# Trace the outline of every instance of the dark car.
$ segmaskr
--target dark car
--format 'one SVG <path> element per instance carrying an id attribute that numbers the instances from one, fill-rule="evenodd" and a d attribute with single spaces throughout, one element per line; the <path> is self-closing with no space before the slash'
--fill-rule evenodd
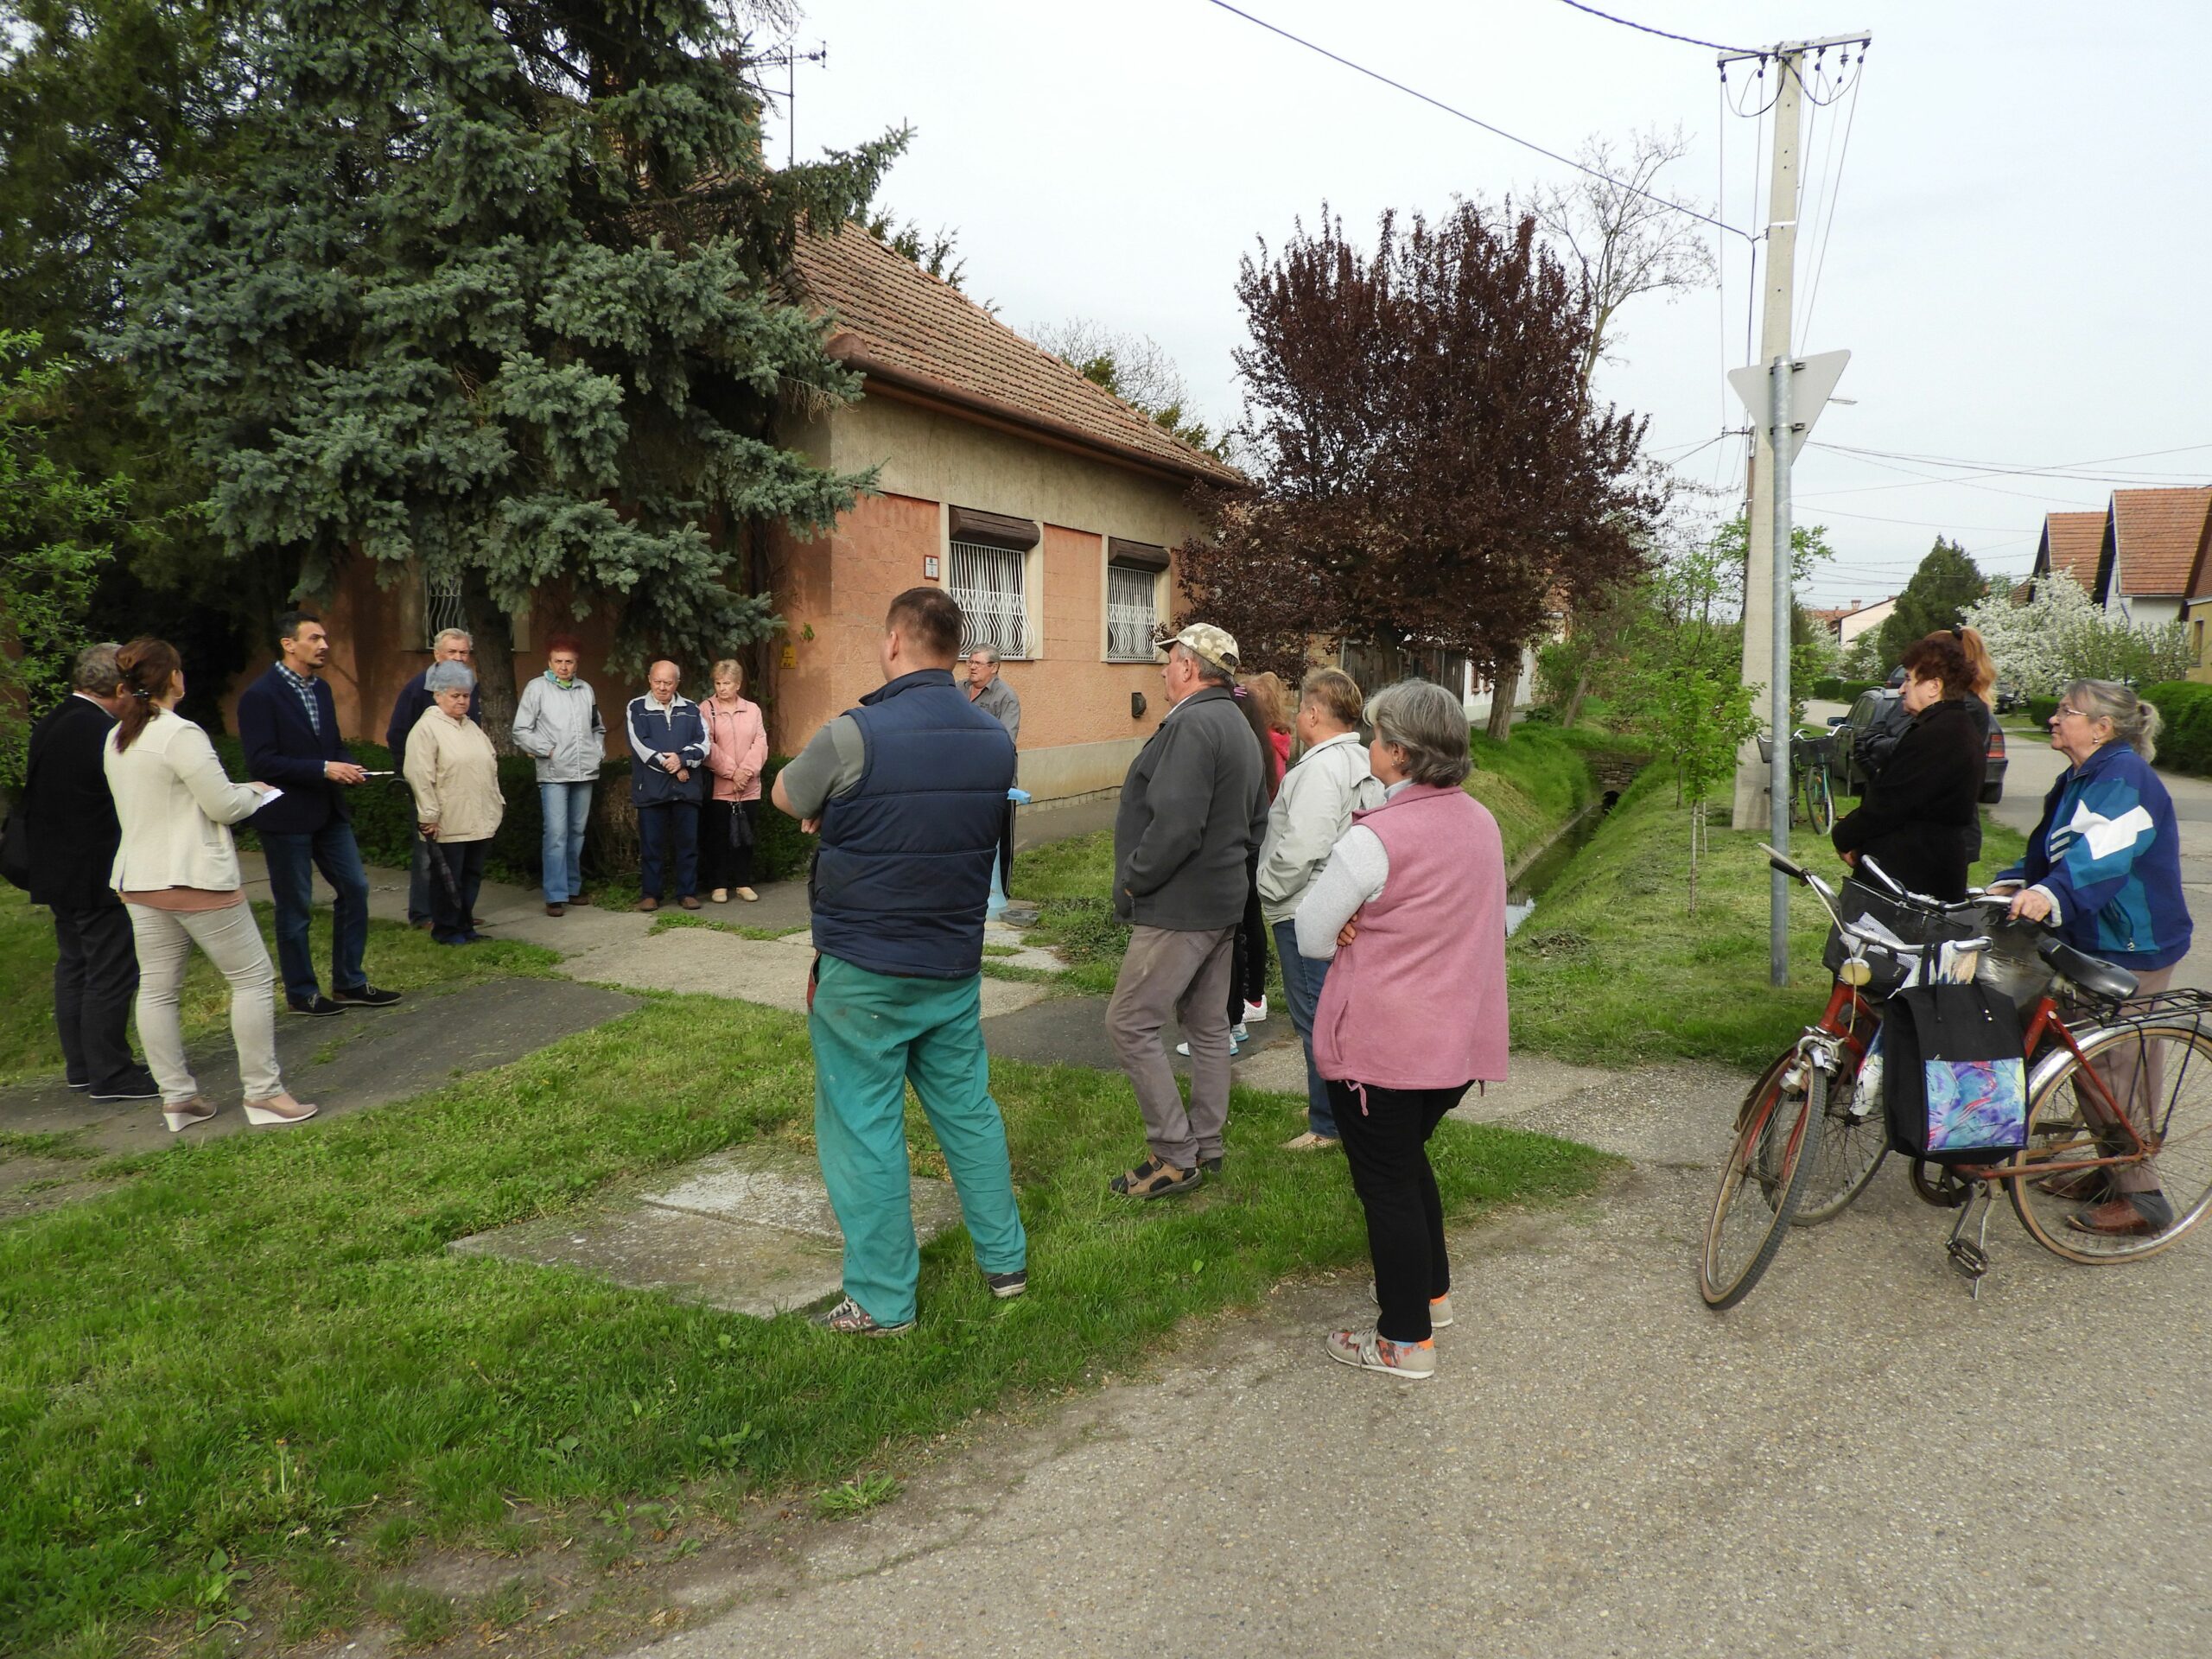
<path id="1" fill-rule="evenodd" d="M 1837 788 L 1845 793 L 1863 797 L 1870 780 L 1878 775 L 1908 723 L 1900 691 L 1885 688 L 1863 692 L 1834 734 L 1834 772 Z M 1990 721 L 1986 771 L 1980 801 L 1991 806 L 2000 802 L 2008 762 L 2005 734 L 1993 719 Z"/>

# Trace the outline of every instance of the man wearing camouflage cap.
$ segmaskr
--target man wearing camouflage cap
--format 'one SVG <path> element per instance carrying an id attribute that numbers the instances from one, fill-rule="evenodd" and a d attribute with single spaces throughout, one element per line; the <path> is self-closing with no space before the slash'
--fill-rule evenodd
<path id="1" fill-rule="evenodd" d="M 1129 768 L 1122 786 L 1115 824 L 1115 912 L 1134 928 L 1106 1020 L 1118 1059 L 1132 1083 L 1145 1122 L 1148 1156 L 1111 1183 L 1116 1193 L 1149 1199 L 1191 1189 L 1208 1173 L 1219 1173 L 1230 1081 L 1230 1044 L 1226 995 L 1235 936 L 1245 910 L 1250 856 L 1264 837 L 1268 806 L 1258 743 L 1230 693 L 1240 663 L 1235 639 L 1219 627 L 1195 623 L 1155 647 L 1168 653 L 1161 670 L 1170 710 Z M 1171 1014 L 1181 1024 L 1192 1056 L 1192 1087 L 1187 1109 L 1179 1091 L 1162 1034 Z"/>

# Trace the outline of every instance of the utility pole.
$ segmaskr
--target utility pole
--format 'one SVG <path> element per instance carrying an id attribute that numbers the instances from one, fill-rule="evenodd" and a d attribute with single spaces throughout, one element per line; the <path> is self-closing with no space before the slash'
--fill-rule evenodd
<path id="1" fill-rule="evenodd" d="M 1755 830 L 1764 822 L 1775 849 L 1788 851 L 1789 826 L 1790 634 L 1793 606 L 1790 466 L 1803 435 L 1821 412 L 1847 353 L 1831 354 L 1833 372 L 1823 364 L 1817 387 L 1796 382 L 1808 365 L 1796 360 L 1791 338 L 1795 249 L 1801 188 L 1799 144 L 1803 61 L 1831 47 L 1866 46 L 1871 35 L 1856 35 L 1779 45 L 1768 53 L 1725 54 L 1721 66 L 1746 56 L 1773 59 L 1777 70 L 1761 351 L 1758 364 L 1732 376 L 1753 410 L 1754 439 L 1743 612 L 1742 680 L 1746 685 L 1766 688 L 1770 762 L 1761 765 L 1755 739 L 1739 751 L 1731 824 L 1737 830 Z M 1770 982 L 1787 983 L 1787 879 L 1777 873 L 1770 878 Z"/>

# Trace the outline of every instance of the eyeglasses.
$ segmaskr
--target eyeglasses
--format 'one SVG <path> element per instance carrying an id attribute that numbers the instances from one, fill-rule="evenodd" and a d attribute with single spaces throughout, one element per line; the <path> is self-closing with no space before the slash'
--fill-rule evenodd
<path id="1" fill-rule="evenodd" d="M 2056 708 L 2054 718 L 2057 719 L 2075 718 L 2090 718 L 2084 712 L 2067 704 L 2062 703 Z"/>

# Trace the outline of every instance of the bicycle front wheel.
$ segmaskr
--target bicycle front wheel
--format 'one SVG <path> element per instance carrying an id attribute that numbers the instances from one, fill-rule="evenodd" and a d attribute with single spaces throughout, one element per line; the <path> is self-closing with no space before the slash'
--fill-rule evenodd
<path id="1" fill-rule="evenodd" d="M 2056 1073 L 2029 1104 L 2026 1147 L 2005 1166 L 2009 1198 L 2024 1227 L 2040 1244 L 2069 1261 L 2096 1266 L 2143 1259 L 2171 1245 L 2212 1209 L 2212 1034 L 2188 1018 L 2152 1019 L 2099 1032 L 2081 1044 L 2084 1059 L 2103 1086 L 2100 1089 L 2082 1077 L 2083 1061 L 2072 1061 Z M 2087 1212 L 2129 1190 L 2160 1192 L 2171 1218 L 2158 1230 L 2115 1234 L 2089 1230 Z M 2101 1155 L 2123 1160 L 2101 1169 L 2039 1177 L 2037 1167 Z M 2134 1136 L 2109 1122 L 2116 1103 L 2136 1128 Z"/>
<path id="2" fill-rule="evenodd" d="M 1833 787 L 1829 773 L 1824 766 L 1815 766 L 1805 774 L 1803 791 L 1808 823 L 1815 831 L 1825 836 L 1833 830 L 1836 819 Z"/>
<path id="3" fill-rule="evenodd" d="M 1808 1093 L 1784 1089 L 1783 1080 L 1796 1062 L 1794 1052 L 1778 1059 L 1746 1098 L 1708 1223 L 1700 1262 L 1700 1287 L 1705 1302 L 1717 1311 L 1733 1306 L 1751 1291 L 1778 1251 L 1814 1165 Z"/>
<path id="4" fill-rule="evenodd" d="M 1854 1117 L 1856 1073 L 1830 1077 L 1826 1072 L 1807 1067 L 1808 1115 L 1815 1144 L 1808 1160 L 1813 1166 L 1793 1221 L 1797 1225 L 1814 1225 L 1834 1217 L 1850 1205 L 1871 1181 L 1888 1151 L 1887 1124 L 1878 1109 L 1864 1117 Z"/>

